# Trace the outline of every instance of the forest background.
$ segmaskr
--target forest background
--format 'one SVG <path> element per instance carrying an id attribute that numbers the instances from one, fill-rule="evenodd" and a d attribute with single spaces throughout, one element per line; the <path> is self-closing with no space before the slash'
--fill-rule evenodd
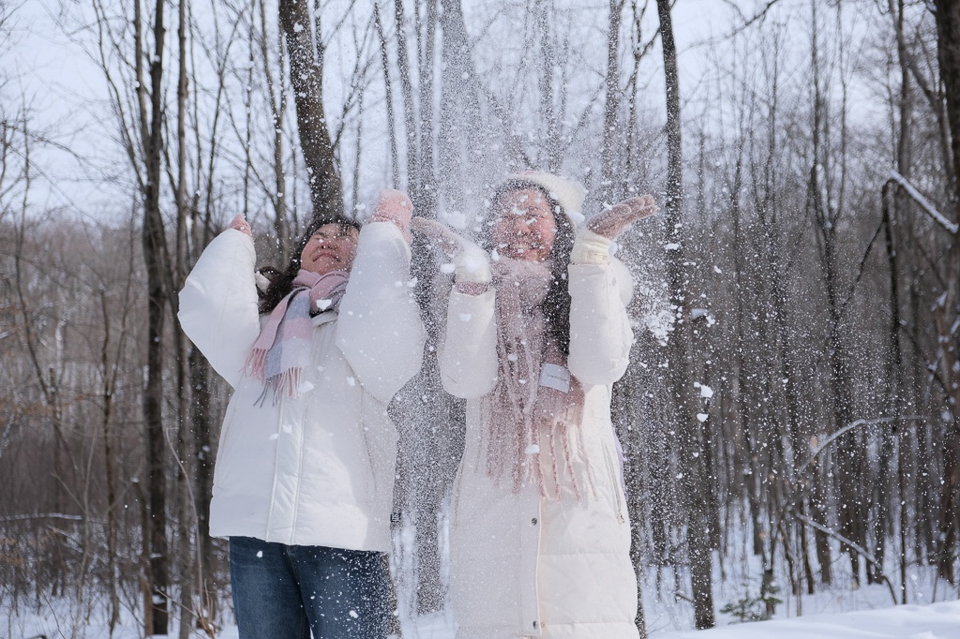
<path id="1" fill-rule="evenodd" d="M 639 192 L 654 193 L 663 211 L 655 223 L 636 226 L 618 248 L 639 282 L 631 310 L 637 336 L 630 371 L 615 388 L 614 422 L 624 446 L 636 570 L 644 584 L 637 623 L 646 634 L 643 594 L 677 601 L 696 628 L 714 626 L 725 578 L 737 561 L 750 566 L 740 604 L 746 615 L 770 616 L 784 596 L 802 613 L 804 599 L 822 589 L 883 583 L 895 603 L 918 600 L 910 571 L 925 566 L 956 587 L 960 442 L 960 0 L 379 0 L 0 0 L 0 487 L 0 605 L 12 613 L 66 597 L 80 620 L 97 606 L 106 610 L 111 632 L 125 611 L 134 611 L 146 634 L 167 634 L 172 614 L 184 638 L 194 627 L 210 633 L 230 616 L 225 543 L 208 537 L 206 519 L 219 423 L 229 392 L 176 326 L 177 291 L 203 247 L 238 212 L 253 223 L 262 264 L 286 262 L 292 237 L 316 213 L 343 210 L 360 216 L 382 187 L 408 190 L 420 215 L 444 220 L 468 236 L 482 223 L 489 186 L 514 169 L 539 168 L 580 180 L 589 190 L 585 214 Z M 462 406 L 441 392 L 430 356 L 422 372 L 390 406 L 402 434 L 394 561 L 399 609 L 410 616 L 444 608 L 444 505 L 462 444 Z M 433 345 L 438 337 L 444 259 L 416 239 L 414 276 Z"/>

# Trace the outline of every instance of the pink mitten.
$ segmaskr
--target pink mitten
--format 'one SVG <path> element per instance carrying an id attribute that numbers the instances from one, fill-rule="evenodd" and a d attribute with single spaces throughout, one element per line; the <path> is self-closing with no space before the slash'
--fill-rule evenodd
<path id="1" fill-rule="evenodd" d="M 575 264 L 607 264 L 609 260 L 609 249 L 614 240 L 634 221 L 650 216 L 657 212 L 657 206 L 652 196 L 645 195 L 623 201 L 589 219 L 585 226 L 578 231 L 571 254 L 571 262 Z"/>
<path id="2" fill-rule="evenodd" d="M 397 225 L 408 243 L 413 239 L 409 230 L 411 217 L 413 212 L 413 206 L 409 197 L 401 191 L 393 189 L 386 189 L 380 193 L 380 198 L 369 221 L 370 222 L 379 222 L 390 221 Z"/>
<path id="3" fill-rule="evenodd" d="M 227 228 L 232 229 L 238 230 L 247 235 L 252 236 L 251 228 L 249 224 L 242 215 L 238 214 L 230 223 Z"/>
<path id="4" fill-rule="evenodd" d="M 613 241 L 633 222 L 652 215 L 658 211 L 654 198 L 649 195 L 641 195 L 621 202 L 591 218 L 587 222 L 587 227 L 596 234 Z"/>

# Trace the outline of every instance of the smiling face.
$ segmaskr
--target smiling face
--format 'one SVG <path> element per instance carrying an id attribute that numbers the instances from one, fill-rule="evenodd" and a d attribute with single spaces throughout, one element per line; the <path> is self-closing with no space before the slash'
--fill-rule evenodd
<path id="1" fill-rule="evenodd" d="M 557 228 L 550 202 L 539 189 L 531 187 L 509 191 L 500 198 L 496 211 L 496 220 L 491 230 L 494 246 L 499 254 L 511 259 L 542 262 L 549 258 L 556 236 Z"/>
<path id="2" fill-rule="evenodd" d="M 338 270 L 349 271 L 355 258 L 359 231 L 354 227 L 349 225 L 336 223 L 328 223 L 318 228 L 316 232 L 310 237 L 301 254 L 301 268 L 322 275 Z"/>

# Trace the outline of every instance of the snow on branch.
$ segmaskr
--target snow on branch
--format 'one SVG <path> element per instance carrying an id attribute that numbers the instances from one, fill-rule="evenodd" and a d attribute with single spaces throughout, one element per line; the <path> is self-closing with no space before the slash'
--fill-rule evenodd
<path id="1" fill-rule="evenodd" d="M 860 427 L 887 423 L 895 421 L 923 421 L 925 417 L 917 415 L 909 416 L 894 416 L 871 419 L 863 419 L 857 420 L 843 427 L 838 429 L 817 445 L 813 444 L 810 456 L 797 470 L 798 475 L 802 474 L 813 461 L 836 440 L 851 430 Z"/>
<path id="2" fill-rule="evenodd" d="M 31 514 L 22 514 L 0 517 L 0 523 L 41 519 L 60 519 L 70 521 L 82 521 L 84 516 L 78 515 L 74 515 L 59 513 L 33 513 Z"/>
<path id="3" fill-rule="evenodd" d="M 890 169 L 889 179 L 900 185 L 914 201 L 918 204 L 937 222 L 952 234 L 956 235 L 958 232 L 958 224 L 951 222 L 934 207 L 908 180 L 894 169 Z"/>

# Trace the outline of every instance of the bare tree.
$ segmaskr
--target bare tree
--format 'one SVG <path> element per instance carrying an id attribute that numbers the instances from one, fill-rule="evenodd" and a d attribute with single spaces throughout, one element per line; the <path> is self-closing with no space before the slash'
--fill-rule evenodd
<path id="1" fill-rule="evenodd" d="M 391 182 L 394 187 L 400 184 L 400 172 L 396 125 L 393 107 L 392 86 L 390 75 L 390 67 L 387 42 L 380 16 L 379 5 L 374 5 L 374 19 L 380 47 L 381 63 L 383 68 L 387 122 L 391 161 Z M 358 133 L 358 145 L 360 139 Z"/>
<path id="2" fill-rule="evenodd" d="M 619 124 L 620 107 L 622 95 L 620 84 L 619 49 L 622 14 L 625 0 L 609 0 L 609 23 L 607 31 L 607 66 L 604 86 L 605 94 L 602 147 L 600 153 L 601 201 L 612 204 L 620 194 L 615 193 L 615 173 L 614 160 L 617 154 L 616 149 L 621 136 Z"/>
<path id="3" fill-rule="evenodd" d="M 688 498 L 685 504 L 687 520 L 686 545 L 690 560 L 695 622 L 698 630 L 715 626 L 712 587 L 712 560 L 709 536 L 705 534 L 707 519 L 701 496 L 707 493 L 707 474 L 703 464 L 705 457 L 702 453 L 707 444 L 701 425 L 696 416 L 689 365 L 690 326 L 689 281 L 683 250 L 683 175 L 679 76 L 671 17 L 671 8 L 668 0 L 657 0 L 666 85 L 667 122 L 666 127 L 668 156 L 664 208 L 666 212 L 667 241 L 672 245 L 667 264 L 672 307 L 678 318 L 669 337 L 669 375 L 668 386 L 674 398 L 674 422 L 682 435 L 684 459 L 691 460 L 683 478 L 684 490 Z"/>
<path id="4" fill-rule="evenodd" d="M 300 145 L 307 168 L 314 217 L 333 217 L 343 215 L 343 196 L 342 185 L 323 103 L 323 86 L 324 48 L 320 25 L 321 9 L 312 1 L 280 0 L 279 7 L 281 24 L 289 57 L 290 75 L 297 115 Z"/>
<path id="5" fill-rule="evenodd" d="M 143 407 L 147 441 L 149 514 L 150 528 L 144 539 L 149 541 L 149 570 L 151 621 L 150 634 L 165 635 L 168 627 L 169 571 L 168 542 L 166 534 L 166 476 L 164 462 L 166 458 L 162 409 L 164 403 L 162 382 L 164 361 L 163 337 L 167 303 L 167 248 L 160 208 L 163 108 L 162 88 L 165 28 L 164 24 L 165 0 L 156 0 L 153 29 L 154 49 L 151 55 L 142 43 L 143 24 L 140 0 L 136 0 L 134 24 L 138 44 L 135 48 L 140 110 L 138 119 L 144 135 L 144 166 L 142 243 L 147 272 L 148 314 L 146 387 L 143 396 Z M 149 58 L 150 87 L 148 92 L 142 73 L 142 59 Z"/>
<path id="6" fill-rule="evenodd" d="M 958 512 L 960 508 L 960 335 L 958 331 L 960 312 L 960 237 L 957 230 L 960 219 L 960 0 L 935 0 L 938 42 L 940 79 L 943 84 L 950 134 L 952 162 L 951 182 L 956 190 L 952 195 L 952 217 L 953 228 L 944 259 L 943 293 L 934 312 L 934 319 L 940 346 L 937 358 L 948 399 L 951 421 L 947 424 L 944 456 L 944 481 L 942 486 L 940 532 L 941 545 L 938 562 L 939 574 L 953 583 L 955 579 L 953 567 L 957 543 Z"/>

